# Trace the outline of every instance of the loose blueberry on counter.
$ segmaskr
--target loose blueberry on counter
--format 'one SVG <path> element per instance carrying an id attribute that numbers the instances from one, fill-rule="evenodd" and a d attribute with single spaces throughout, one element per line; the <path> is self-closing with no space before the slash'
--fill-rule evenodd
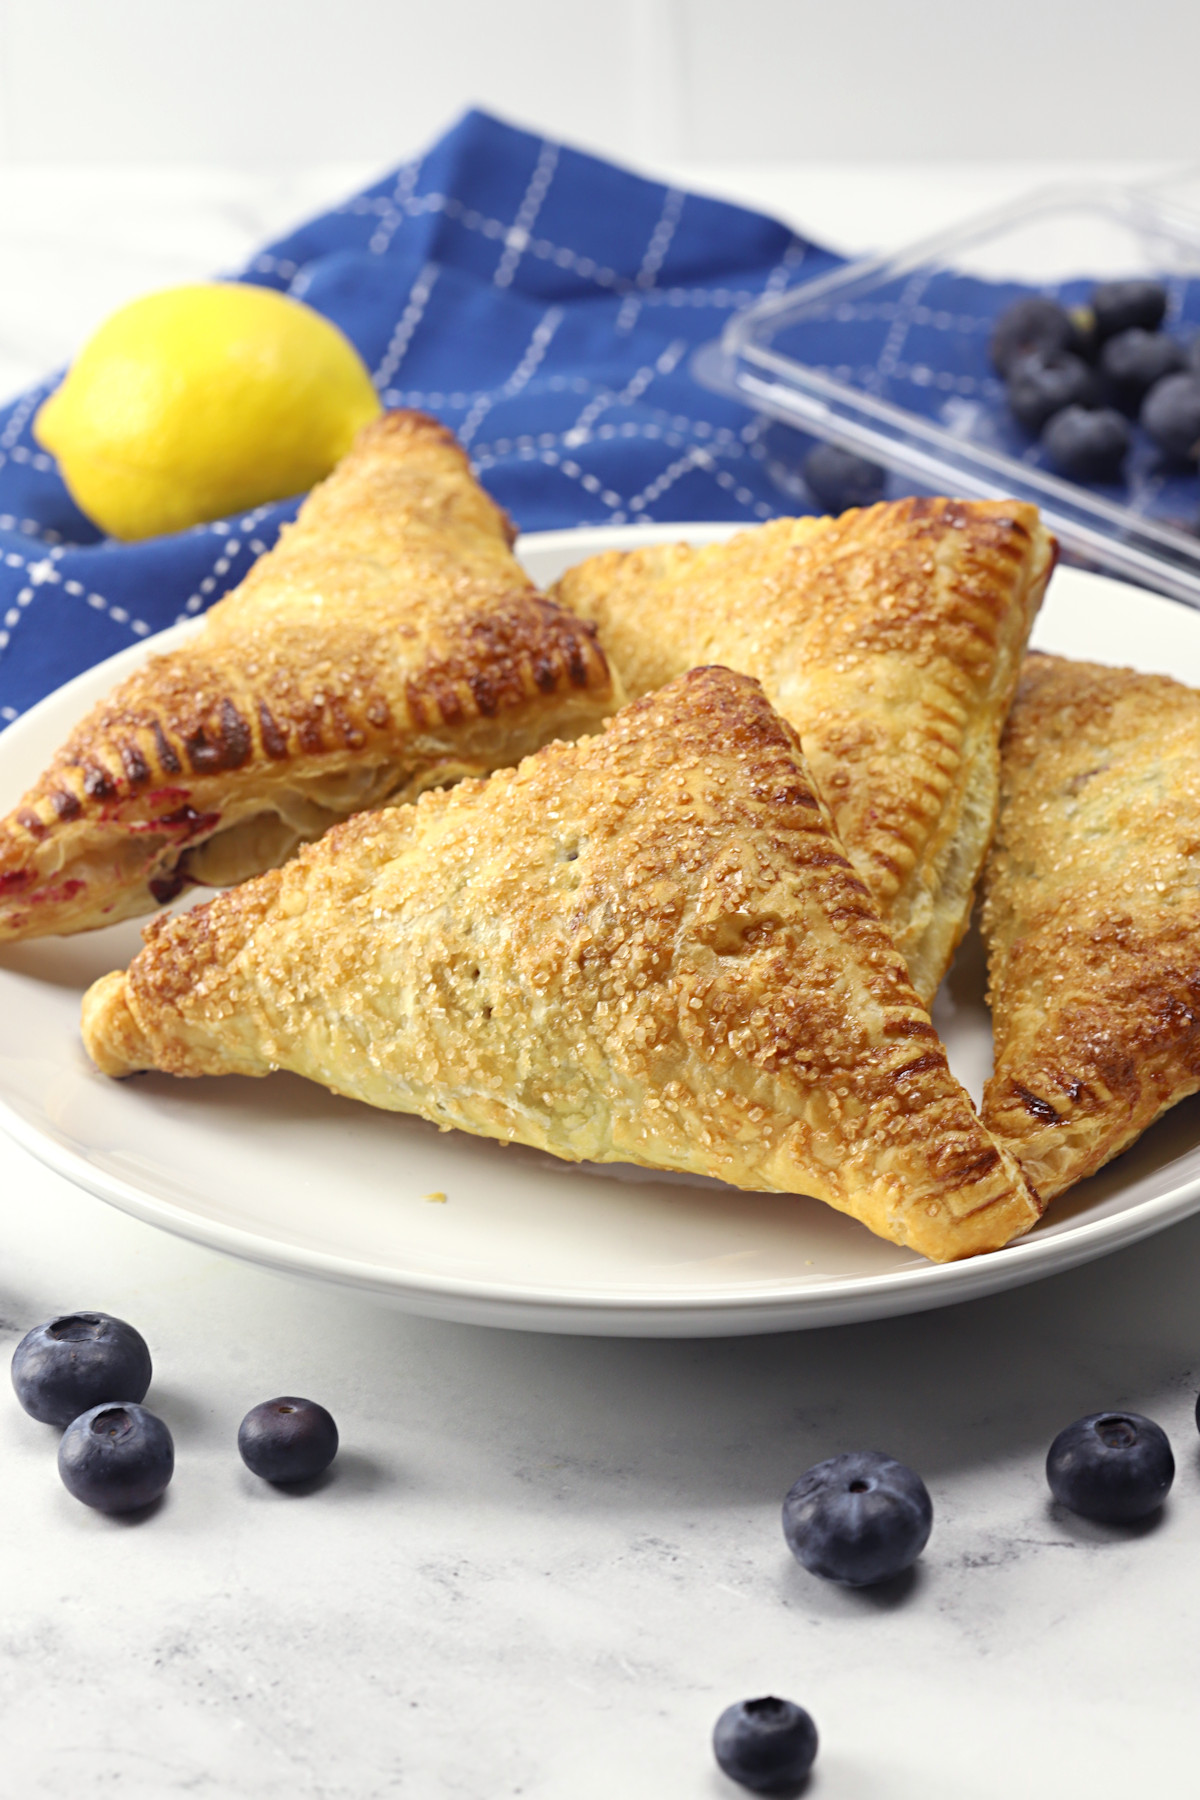
<path id="1" fill-rule="evenodd" d="M 1058 471 L 1074 480 L 1100 482 L 1118 479 L 1131 442 L 1130 429 L 1121 413 L 1109 408 L 1092 411 L 1079 406 L 1070 406 L 1055 415 L 1043 430 L 1042 442 L 1053 465 Z"/>
<path id="2" fill-rule="evenodd" d="M 1095 320 L 1097 336 L 1102 341 L 1135 327 L 1156 332 L 1165 317 L 1168 301 L 1167 292 L 1161 283 L 1145 280 L 1122 280 L 1099 284 L 1092 292 L 1090 304 Z"/>
<path id="3" fill-rule="evenodd" d="M 846 1453 L 819 1463 L 805 1472 L 788 1492 L 783 1504 L 783 1531 L 792 1554 L 812 1573 L 851 1586 L 864 1586 L 886 1581 L 912 1565 L 926 1545 L 932 1528 L 932 1502 L 921 1477 L 894 1459 L 877 1452 Z"/>
<path id="4" fill-rule="evenodd" d="M 1143 400 L 1152 387 L 1165 376 L 1186 369 L 1187 357 L 1183 348 L 1174 338 L 1135 327 L 1113 336 L 1104 345 L 1099 359 L 1105 393 L 1115 406 L 1135 417 Z"/>
<path id="5" fill-rule="evenodd" d="M 1098 384 L 1091 369 L 1079 358 L 1067 352 L 1056 352 L 1051 354 L 1035 353 L 1019 358 L 1011 367 L 1006 390 L 1010 408 L 1021 424 L 1036 434 L 1055 413 L 1070 405 L 1094 406 L 1099 396 Z"/>
<path id="6" fill-rule="evenodd" d="M 713 1750 L 720 1768 L 729 1778 L 758 1793 L 785 1790 L 803 1781 L 812 1768 L 818 1749 L 818 1733 L 808 1711 L 789 1701 L 769 1696 L 730 1705 L 718 1718 L 713 1734 Z"/>
<path id="7" fill-rule="evenodd" d="M 1168 376 L 1154 386 L 1146 398 L 1140 413 L 1140 422 L 1154 443 L 1172 459 L 1183 462 L 1200 460 L 1200 374 L 1182 373 Z"/>
<path id="8" fill-rule="evenodd" d="M 804 482 L 818 503 L 831 514 L 837 515 L 851 508 L 872 506 L 883 498 L 887 472 L 877 464 L 833 444 L 822 443 L 815 446 L 804 459 L 801 470 Z"/>
<path id="9" fill-rule="evenodd" d="M 174 1466 L 173 1442 L 167 1426 L 155 1415 L 137 1404 L 114 1404 L 110 1402 L 92 1408 L 69 1424 L 58 1450 L 58 1471 L 69 1492 L 84 1504 L 107 1513 L 122 1513 L 140 1508 L 159 1498 L 170 1482 Z"/>
<path id="10" fill-rule="evenodd" d="M 1110 1412 L 1088 1415 L 1065 1428 L 1057 1435 L 1047 1455 L 1046 1474 L 1053 1495 L 1062 1505 L 1084 1517 L 1106 1523 L 1128 1523 L 1149 1515 L 1162 1505 L 1173 1482 L 1175 1466 L 1169 1441 L 1159 1425 L 1139 1414 Z"/>
<path id="11" fill-rule="evenodd" d="M 148 1347 L 139 1333 L 124 1321 L 101 1313 L 80 1312 L 52 1318 L 29 1331 L 17 1346 L 12 1359 L 12 1382 L 20 1404 L 35 1420 L 63 1427 L 101 1401 L 142 1401 L 151 1383 L 152 1365 Z"/>
<path id="12" fill-rule="evenodd" d="M 293 1396 L 282 1396 L 256 1405 L 244 1418 L 238 1432 L 238 1449 L 248 1469 L 271 1483 L 291 1483 L 310 1479 L 322 1473 L 335 1459 L 339 1441 L 337 1427 L 330 1413 L 316 1402 Z"/>
<path id="13" fill-rule="evenodd" d="M 1079 348 L 1077 328 L 1068 313 L 1058 302 L 1036 295 L 1019 299 L 1002 312 L 994 325 L 988 346 L 989 359 L 998 373 L 1006 377 L 1019 359 L 1032 353 L 1052 355 L 1062 351 L 1075 351 Z"/>

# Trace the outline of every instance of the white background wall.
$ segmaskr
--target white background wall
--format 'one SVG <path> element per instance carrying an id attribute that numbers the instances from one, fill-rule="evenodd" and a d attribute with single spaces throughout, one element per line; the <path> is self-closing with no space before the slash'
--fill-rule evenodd
<path id="1" fill-rule="evenodd" d="M 429 140 L 472 100 L 536 127 L 629 159 L 725 163 L 797 160 L 1200 160 L 1200 0 L 0 0 L 0 167 L 69 162 L 195 162 L 284 166 L 327 161 L 390 163 Z"/>

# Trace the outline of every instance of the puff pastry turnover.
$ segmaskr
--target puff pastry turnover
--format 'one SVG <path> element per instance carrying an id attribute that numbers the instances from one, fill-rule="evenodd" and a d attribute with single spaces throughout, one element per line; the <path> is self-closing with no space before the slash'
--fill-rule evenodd
<path id="1" fill-rule="evenodd" d="M 89 929 L 152 909 L 193 880 L 222 886 L 271 867 L 341 816 L 513 762 L 548 740 L 591 730 L 620 700 L 592 628 L 537 594 L 512 555 L 510 523 L 472 478 L 466 456 L 448 431 L 423 414 L 397 411 L 375 422 L 239 587 L 215 606 L 186 647 L 152 658 L 87 717 L 14 813 L 0 824 L 0 940 Z"/>
<path id="2" fill-rule="evenodd" d="M 995 1034 L 995 1072 L 985 1091 L 983 1117 L 1015 1152 L 1046 1200 L 1100 1167 L 1132 1142 L 1162 1112 L 1200 1087 L 1200 693 L 1165 678 L 1034 654 L 1028 659 L 1004 740 L 999 831 L 986 868 L 983 916 Z"/>
<path id="3" fill-rule="evenodd" d="M 501 1140 L 516 1140 L 569 1160 L 625 1161 L 718 1177 L 739 1187 L 810 1193 L 936 1260 L 996 1248 L 1034 1222 L 1039 1208 L 1015 1161 L 993 1144 L 956 1079 L 868 893 L 844 855 L 793 734 L 754 681 L 718 668 L 699 669 L 620 713 L 601 737 L 546 748 L 512 769 L 339 825 L 287 865 L 183 915 L 153 922 L 130 969 L 98 981 L 84 998 L 84 1042 L 100 1069 L 114 1076 L 152 1067 L 182 1076 L 291 1069 L 359 1100 Z"/>
<path id="4" fill-rule="evenodd" d="M 967 924 L 973 890 L 993 828 L 998 780 L 998 742 L 1028 634 L 1053 564 L 1055 547 L 1031 505 L 915 498 L 829 518 L 781 519 L 701 550 L 675 545 L 599 556 L 568 572 L 553 593 L 579 615 L 594 622 L 631 695 L 650 691 L 694 664 L 715 661 L 756 676 L 774 704 L 795 727 L 852 860 L 878 902 L 922 999 L 930 1002 Z"/>

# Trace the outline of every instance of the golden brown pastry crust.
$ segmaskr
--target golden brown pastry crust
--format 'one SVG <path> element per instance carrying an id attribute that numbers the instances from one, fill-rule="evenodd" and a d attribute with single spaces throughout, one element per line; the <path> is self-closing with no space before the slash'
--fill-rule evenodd
<path id="1" fill-rule="evenodd" d="M 83 930 L 153 909 L 192 879 L 223 885 L 271 866 L 341 816 L 514 761 L 550 739 L 593 730 L 620 698 L 593 630 L 538 594 L 512 555 L 510 522 L 473 479 L 465 454 L 445 428 L 419 412 L 393 412 L 364 429 L 353 449 L 242 583 L 213 608 L 186 647 L 152 658 L 83 721 L 42 778 L 0 827 L 0 940 Z"/>
<path id="2" fill-rule="evenodd" d="M 986 868 L 983 928 L 988 950 L 996 1068 L 984 1096 L 983 1119 L 1018 1155 L 1045 1200 L 1094 1171 L 1135 1140 L 1160 1113 L 1200 1087 L 1200 694 L 1165 678 L 1035 654 L 1028 659 L 1003 743 L 1002 795 L 997 837 Z"/>
<path id="3" fill-rule="evenodd" d="M 998 740 L 1017 680 L 1021 655 L 1054 561 L 1055 547 L 1031 505 L 912 498 L 830 518 L 781 519 L 701 550 L 679 544 L 597 556 L 564 576 L 552 595 L 596 625 L 630 695 L 646 693 L 700 662 L 716 661 L 758 677 L 771 701 L 796 728 L 850 855 L 882 910 L 921 997 L 931 1000 L 968 922 L 973 890 L 993 828 L 998 780 Z"/>
<path id="4" fill-rule="evenodd" d="M 360 1100 L 501 1140 L 517 1140 L 570 1160 L 627 1161 L 718 1177 L 739 1187 L 813 1193 L 890 1238 L 942 1261 L 994 1248 L 1033 1224 L 1039 1209 L 1016 1164 L 993 1145 L 958 1083 L 865 887 L 848 863 L 792 733 L 751 679 L 708 667 L 623 710 L 601 737 L 548 747 L 510 770 L 340 825 L 290 863 L 185 915 L 153 922 L 130 970 L 103 978 L 84 999 L 84 1042 L 102 1071 L 117 1075 L 152 1066 L 179 1075 L 290 1069 Z"/>

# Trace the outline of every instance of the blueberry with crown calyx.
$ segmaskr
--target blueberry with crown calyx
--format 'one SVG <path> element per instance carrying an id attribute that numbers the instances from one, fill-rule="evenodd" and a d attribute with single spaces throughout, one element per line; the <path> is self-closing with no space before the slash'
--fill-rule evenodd
<path id="1" fill-rule="evenodd" d="M 815 1762 L 819 1738 L 813 1720 L 806 1710 L 787 1700 L 769 1696 L 733 1704 L 722 1712 L 713 1731 L 713 1750 L 719 1766 L 728 1777 L 755 1792 L 778 1792 L 795 1786 L 807 1776 Z"/>
<path id="2" fill-rule="evenodd" d="M 1103 1523 L 1128 1523 L 1149 1515 L 1162 1505 L 1171 1487 L 1176 1467 L 1167 1435 L 1152 1420 L 1135 1413 L 1108 1412 L 1084 1416 L 1060 1432 L 1049 1449 L 1046 1466 L 1047 1480 L 1057 1502 L 1080 1515 Z"/>
<path id="3" fill-rule="evenodd" d="M 783 1503 L 783 1531 L 792 1554 L 811 1572 L 849 1586 L 871 1585 L 890 1579 L 912 1565 L 927 1543 L 932 1527 L 932 1505 L 928 1491 L 918 1475 L 891 1457 L 874 1451 L 842 1454 L 811 1467 L 792 1487 Z"/>
<path id="4" fill-rule="evenodd" d="M 137 1331 L 122 1320 L 95 1311 L 59 1315 L 35 1327 L 22 1338 L 13 1355 L 11 1371 L 14 1389 L 25 1412 L 42 1422 L 62 1427 L 102 1401 L 142 1401 L 149 1387 L 153 1370 L 148 1346 Z"/>
<path id="5" fill-rule="evenodd" d="M 85 1505 L 107 1513 L 128 1512 L 147 1505 L 161 1496 L 171 1479 L 174 1466 L 173 1442 L 166 1424 L 140 1405 L 106 1403 L 90 1409 L 67 1426 L 58 1451 L 58 1471 L 68 1491 Z"/>
<path id="6" fill-rule="evenodd" d="M 307 1480 L 323 1472 L 335 1459 L 339 1441 L 337 1426 L 327 1410 L 315 1402 L 294 1396 L 281 1396 L 254 1407 L 243 1420 L 238 1433 L 238 1449 L 248 1469 L 266 1481 L 284 1484 Z"/>

